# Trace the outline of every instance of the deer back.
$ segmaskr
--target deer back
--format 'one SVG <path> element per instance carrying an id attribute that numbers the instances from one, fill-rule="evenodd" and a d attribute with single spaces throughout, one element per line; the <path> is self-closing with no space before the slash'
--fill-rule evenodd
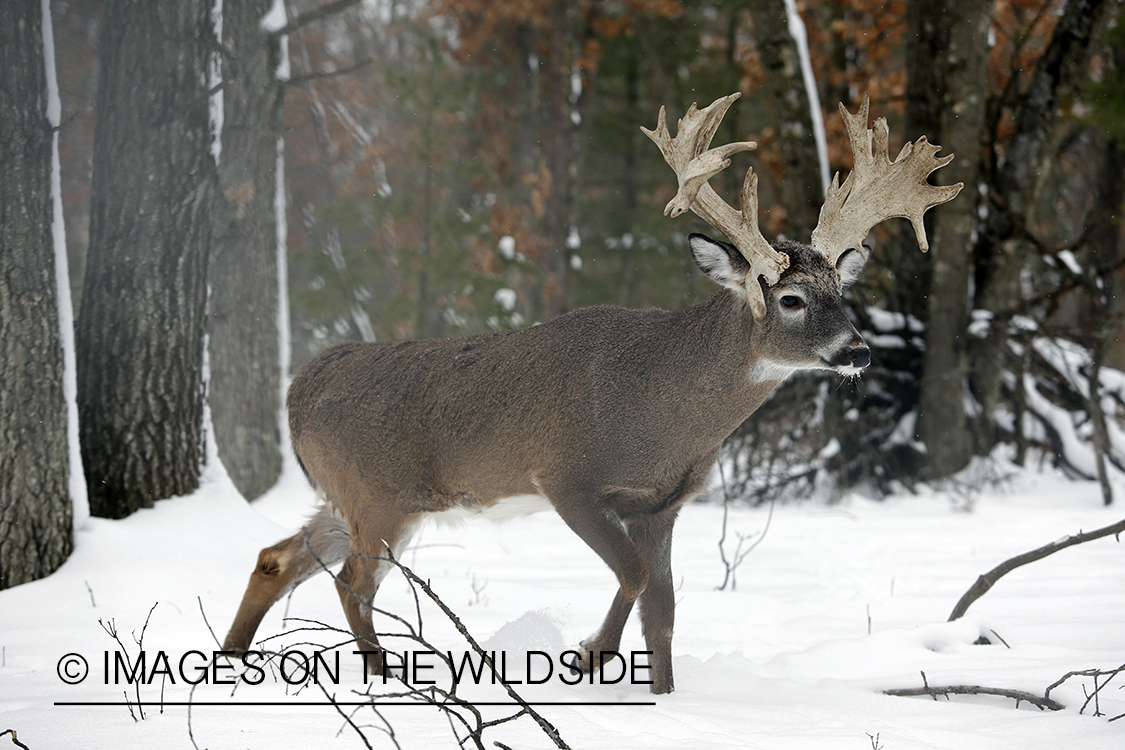
<path id="1" fill-rule="evenodd" d="M 338 345 L 308 363 L 294 380 L 288 397 L 294 448 L 309 473 L 318 483 L 362 483 L 392 496 L 412 496 L 423 511 L 439 511 L 456 502 L 490 502 L 510 495 L 537 494 L 537 476 L 582 474 L 592 483 L 638 485 L 650 482 L 653 465 L 681 466 L 711 456 L 718 445 L 770 392 L 774 384 L 750 384 L 747 374 L 753 365 L 753 324 L 738 312 L 734 296 L 722 291 L 703 304 L 675 312 L 604 307 L 584 308 L 538 327 L 453 339 Z"/>

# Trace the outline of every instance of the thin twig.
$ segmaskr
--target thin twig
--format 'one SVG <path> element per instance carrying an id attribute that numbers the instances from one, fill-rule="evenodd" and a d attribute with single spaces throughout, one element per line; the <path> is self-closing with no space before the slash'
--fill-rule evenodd
<path id="1" fill-rule="evenodd" d="M 314 9 L 301 14 L 287 23 L 282 27 L 270 33 L 270 37 L 275 39 L 293 32 L 308 24 L 338 13 L 360 2 L 360 0 L 334 0 Z"/>
<path id="2" fill-rule="evenodd" d="M 305 84 L 317 80 L 349 74 L 355 72 L 373 64 L 374 60 L 369 58 L 360 61 L 352 65 L 330 71 L 324 71 L 311 73 L 291 78 L 283 82 L 285 85 L 292 86 Z"/>
<path id="3" fill-rule="evenodd" d="M 1052 690 L 1061 685 L 1072 677 L 1092 677 L 1095 685 L 1094 691 L 1086 695 L 1086 700 L 1078 713 L 1083 713 L 1091 700 L 1095 700 L 1095 716 L 1101 716 L 1100 707 L 1097 702 L 1101 691 L 1115 677 L 1125 671 L 1125 663 L 1116 668 L 1111 670 L 1088 669 L 1069 672 L 1047 687 L 1045 691 L 1045 697 L 1049 697 Z M 1098 677 L 1107 677 L 1105 681 L 1099 684 Z M 1111 721 L 1122 717 L 1115 716 Z"/>
<path id="4" fill-rule="evenodd" d="M 476 641 L 455 613 L 434 593 L 429 584 L 414 573 L 411 569 L 397 561 L 388 549 L 387 559 L 402 571 L 404 575 L 421 589 L 443 612 L 474 651 L 483 658 L 488 666 L 494 669 L 491 658 Z M 568 745 L 563 741 L 557 729 L 536 711 L 509 685 L 504 680 L 501 684 L 512 699 L 521 706 L 560 750 L 570 750 Z"/>
<path id="5" fill-rule="evenodd" d="M 197 600 L 203 620 L 215 643 L 221 647 L 221 644 L 209 623 L 204 610 L 201 597 L 197 596 Z"/>

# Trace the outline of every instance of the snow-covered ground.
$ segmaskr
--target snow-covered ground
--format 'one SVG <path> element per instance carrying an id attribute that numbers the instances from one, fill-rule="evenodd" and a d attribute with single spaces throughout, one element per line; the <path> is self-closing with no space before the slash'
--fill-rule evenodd
<path id="1" fill-rule="evenodd" d="M 1000 487 L 974 487 L 970 511 L 963 497 L 938 492 L 874 502 L 857 496 L 833 507 L 813 502 L 777 507 L 764 540 L 739 567 L 737 591 L 715 591 L 723 575 L 716 546 L 723 511 L 707 504 L 685 507 L 676 530 L 674 556 L 678 601 L 674 658 L 677 692 L 653 698 L 640 683 L 564 685 L 557 659 L 598 626 L 616 587 L 608 570 L 551 512 L 499 524 L 472 521 L 459 529 L 427 527 L 403 558 L 450 605 L 485 648 L 508 659 L 508 678 L 519 679 L 532 650 L 533 677 L 556 671 L 545 684 L 515 686 L 574 748 L 847 748 L 858 749 L 1125 748 L 1125 721 L 1106 720 L 1125 711 L 1125 691 L 1113 682 L 1099 694 L 1102 718 L 1078 714 L 1092 680 L 1073 678 L 1051 693 L 1067 707 L 1052 713 L 997 697 L 909 698 L 886 696 L 883 689 L 929 685 L 974 684 L 1039 693 L 1070 670 L 1111 669 L 1125 662 L 1125 546 L 1111 537 L 1069 549 L 1007 575 L 957 623 L 944 622 L 954 604 L 979 574 L 1017 553 L 1119 520 L 1124 502 L 1105 510 L 1097 486 L 1021 472 Z M 0 591 L 0 731 L 12 728 L 29 748 L 354 748 L 366 745 L 318 689 L 288 687 L 275 670 L 248 673 L 259 685 L 185 685 L 181 675 L 198 680 L 201 656 L 218 648 L 206 622 L 223 638 L 259 549 L 291 533 L 309 511 L 314 496 L 299 477 L 289 476 L 263 500 L 248 506 L 221 475 L 212 471 L 199 491 L 117 521 L 90 519 L 78 533 L 74 555 L 48 579 Z M 456 748 L 448 720 L 430 705 L 347 709 L 372 747 Z M 341 629 L 346 625 L 331 578 L 321 574 L 271 611 L 257 633 L 260 639 L 301 625 L 281 618 L 310 618 Z M 132 661 L 143 643 L 147 673 L 167 666 L 172 676 L 138 688 L 114 677 L 116 643 L 98 622 L 114 626 Z M 552 748 L 530 717 L 485 732 L 486 747 Z M 357 702 L 364 680 L 360 661 L 344 646 L 338 681 L 318 670 L 324 690 L 341 701 Z M 440 612 L 424 602 L 420 609 L 426 640 L 460 660 L 467 647 Z M 416 623 L 416 602 L 403 576 L 391 574 L 376 603 Z M 309 640 L 338 644 L 343 638 L 331 632 L 301 632 L 268 641 L 270 649 L 312 654 Z M 732 512 L 729 530 L 749 534 L 763 530 L 767 511 L 743 509 Z M 510 700 L 500 686 L 464 683 L 459 693 L 487 703 Z M 635 613 L 620 649 L 627 654 L 644 648 Z M 996 632 L 1007 645 L 973 645 L 980 635 Z M 208 676 L 227 679 L 243 670 L 238 663 Z M 80 663 L 72 654 L 85 658 L 90 672 L 79 684 Z M 145 704 L 142 721 L 135 705 L 137 691 Z M 486 718 L 509 708 L 484 706 Z"/>

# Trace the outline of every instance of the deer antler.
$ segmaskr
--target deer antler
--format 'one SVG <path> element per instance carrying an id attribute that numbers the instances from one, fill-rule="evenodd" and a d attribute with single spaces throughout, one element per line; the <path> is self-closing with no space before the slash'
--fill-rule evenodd
<path id="1" fill-rule="evenodd" d="M 861 245 L 872 227 L 889 218 L 902 217 L 911 221 L 923 253 L 929 248 L 923 222 L 923 214 L 928 208 L 952 200 L 963 187 L 963 183 L 940 187 L 927 183 L 928 174 L 952 161 L 953 155 L 934 158 L 941 147 L 929 144 L 924 135 L 913 143 L 907 142 L 893 162 L 888 159 L 888 128 L 885 118 L 877 118 L 873 131 L 868 128 L 869 98 L 866 93 L 858 112 L 852 116 L 841 102 L 839 108 L 847 130 L 855 165 L 843 184 L 839 185 L 839 173 L 835 175 L 811 238 L 811 244 L 834 265 L 840 256 L 850 248 L 866 255 Z"/>
<path id="2" fill-rule="evenodd" d="M 740 209 L 736 210 L 719 197 L 707 181 L 731 163 L 729 157 L 735 153 L 757 148 L 756 142 L 738 142 L 710 149 L 710 142 L 727 110 L 741 94 L 735 93 L 717 100 L 703 110 L 697 110 L 695 102 L 678 124 L 676 137 L 672 138 L 667 127 L 665 108 L 661 106 L 656 131 L 641 127 L 642 131 L 658 145 L 667 163 L 673 168 L 679 183 L 677 195 L 667 204 L 664 213 L 675 217 L 689 209 L 727 236 L 751 266 L 751 277 L 756 283 L 746 285 L 754 318 L 759 321 L 765 314 L 765 303 L 756 279 L 761 275 L 769 285 L 775 284 L 789 263 L 788 256 L 773 249 L 761 233 L 757 223 L 757 176 L 749 168 L 740 195 Z"/>

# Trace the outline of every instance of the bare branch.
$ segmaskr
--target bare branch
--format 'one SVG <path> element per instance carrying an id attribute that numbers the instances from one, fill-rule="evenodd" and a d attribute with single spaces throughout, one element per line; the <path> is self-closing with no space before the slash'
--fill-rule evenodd
<path id="1" fill-rule="evenodd" d="M 1113 678 L 1125 671 L 1125 663 L 1115 669 L 1109 670 L 1092 669 L 1069 672 L 1058 680 L 1047 687 L 1044 696 L 1049 697 L 1052 690 L 1073 677 L 1079 676 L 1084 677 L 1092 677 L 1094 681 L 1094 690 L 1086 695 L 1086 700 L 1078 713 L 1083 713 L 1091 701 L 1095 702 L 1094 716 L 1102 716 L 1098 701 L 1100 693 Z M 1111 718 L 1110 721 L 1115 721 L 1125 715 L 1124 714 Z M 1099 678 L 1107 678 L 1099 684 Z"/>
<path id="2" fill-rule="evenodd" d="M 301 14 L 295 18 L 291 19 L 285 26 L 270 33 L 270 38 L 275 39 L 293 32 L 311 23 L 341 12 L 355 5 L 359 4 L 360 0 L 334 0 L 319 7 Z"/>
<path id="3" fill-rule="evenodd" d="M 483 649 L 472 636 L 456 614 L 433 592 L 428 583 L 415 574 L 411 569 L 398 561 L 388 553 L 387 559 L 397 567 L 410 581 L 424 592 L 442 611 L 474 651 L 483 658 L 490 668 L 493 668 L 491 657 Z M 563 741 L 557 729 L 536 711 L 505 681 L 500 682 L 511 698 L 522 707 L 523 712 L 530 716 L 560 750 L 569 750 L 569 746 Z"/>
<path id="4" fill-rule="evenodd" d="M 1119 535 L 1125 531 L 1125 518 L 1116 523 L 1091 532 L 1082 532 L 1064 537 L 1047 545 L 1009 559 L 985 574 L 981 575 L 973 585 L 961 598 L 957 603 L 948 619 L 952 621 L 961 618 L 973 603 L 982 596 L 1003 576 L 1017 568 L 1043 558 L 1068 547 L 1112 535 Z"/>
<path id="5" fill-rule="evenodd" d="M 18 740 L 16 730 L 12 729 L 7 729 L 0 733 L 0 737 L 10 733 L 11 737 L 12 743 L 24 750 L 30 750 L 30 748 Z"/>
<path id="6" fill-rule="evenodd" d="M 360 70 L 373 64 L 374 59 L 368 58 L 349 66 L 330 71 L 325 71 L 306 74 L 301 76 L 293 77 L 283 82 L 285 85 L 292 86 L 305 84 L 317 80 L 349 74 Z"/>
<path id="7" fill-rule="evenodd" d="M 1024 691 L 973 685 L 953 685 L 951 686 L 927 686 L 918 688 L 894 689 L 882 691 L 887 695 L 898 696 L 918 696 L 929 695 L 936 700 L 938 696 L 963 695 L 994 695 L 1013 699 L 1018 703 L 1025 701 L 1034 705 L 1043 710 L 1061 711 L 1065 706 L 1051 699 Z"/>

